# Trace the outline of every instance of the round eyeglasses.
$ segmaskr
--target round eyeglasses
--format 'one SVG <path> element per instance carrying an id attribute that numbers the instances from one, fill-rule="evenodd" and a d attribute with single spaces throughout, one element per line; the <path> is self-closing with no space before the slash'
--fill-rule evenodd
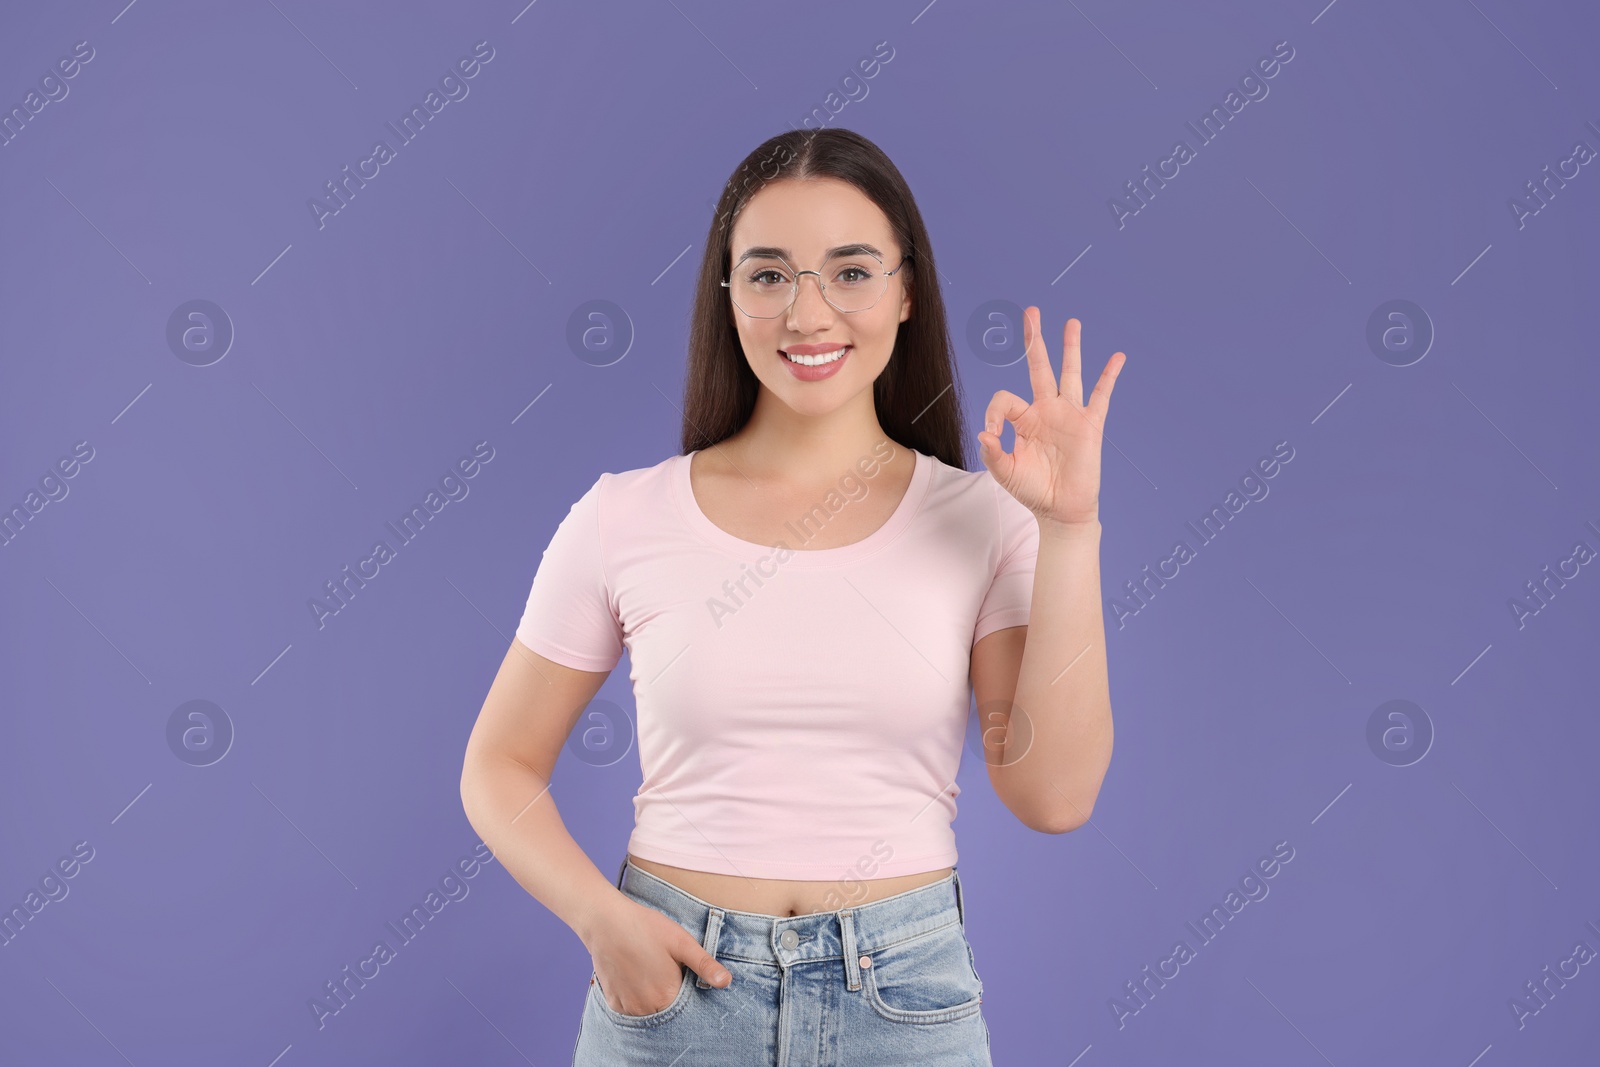
<path id="1" fill-rule="evenodd" d="M 830 257 L 824 268 L 828 272 L 825 280 L 822 272 L 814 270 L 797 271 L 780 256 L 748 256 L 735 265 L 730 278 L 721 282 L 740 311 L 752 318 L 774 318 L 785 313 L 796 299 L 800 275 L 815 274 L 823 299 L 842 313 L 854 313 L 872 309 L 887 289 L 889 277 L 898 273 L 911 254 L 906 254 L 894 270 L 884 272 L 882 261 L 870 253 L 859 252 L 855 254 Z"/>

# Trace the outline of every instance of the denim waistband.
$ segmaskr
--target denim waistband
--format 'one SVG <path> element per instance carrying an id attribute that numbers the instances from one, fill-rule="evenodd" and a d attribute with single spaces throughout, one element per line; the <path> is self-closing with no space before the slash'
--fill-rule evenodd
<path id="1" fill-rule="evenodd" d="M 913 938 L 964 922 L 964 903 L 958 871 L 954 867 L 946 878 L 881 899 L 837 910 L 785 917 L 722 908 L 693 895 L 625 859 L 618 874 L 617 887 L 634 898 L 656 907 L 686 927 L 713 956 L 788 967 L 804 961 L 843 960 L 849 989 L 860 987 L 859 964 L 863 956 Z M 707 989 L 703 978 L 696 984 Z"/>

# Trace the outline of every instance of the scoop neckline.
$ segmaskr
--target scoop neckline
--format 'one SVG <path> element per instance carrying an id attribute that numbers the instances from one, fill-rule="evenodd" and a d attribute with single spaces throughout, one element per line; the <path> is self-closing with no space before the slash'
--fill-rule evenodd
<path id="1" fill-rule="evenodd" d="M 832 565 L 856 560 L 875 552 L 903 532 L 920 508 L 932 476 L 932 458 L 912 448 L 915 467 L 909 483 L 897 506 L 886 521 L 866 537 L 851 544 L 821 549 L 798 548 L 799 534 L 782 540 L 790 553 L 783 567 Z M 677 456 L 673 480 L 680 510 L 694 531 L 713 546 L 741 554 L 774 552 L 776 546 L 744 540 L 718 526 L 703 512 L 694 496 L 691 475 L 692 459 L 698 450 Z"/>

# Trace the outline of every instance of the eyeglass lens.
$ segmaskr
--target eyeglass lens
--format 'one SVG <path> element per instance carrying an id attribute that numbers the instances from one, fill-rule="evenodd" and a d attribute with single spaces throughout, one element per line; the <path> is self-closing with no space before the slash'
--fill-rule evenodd
<path id="1" fill-rule="evenodd" d="M 759 318 L 775 317 L 785 312 L 797 294 L 795 268 L 781 259 L 773 257 L 748 257 L 734 267 L 729 282 L 732 298 L 737 306 L 748 315 Z M 874 306 L 887 288 L 888 279 L 882 263 L 869 255 L 833 258 L 822 268 L 820 281 L 825 299 L 838 310 L 848 313 L 867 310 Z"/>

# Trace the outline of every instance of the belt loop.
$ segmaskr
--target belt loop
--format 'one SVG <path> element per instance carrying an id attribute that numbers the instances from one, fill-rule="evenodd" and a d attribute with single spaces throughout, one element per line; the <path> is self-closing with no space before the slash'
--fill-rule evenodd
<path id="1" fill-rule="evenodd" d="M 958 872 L 952 867 L 951 879 L 954 887 L 959 920 L 963 928 L 965 924 L 964 915 L 964 897 Z"/>
<path id="2" fill-rule="evenodd" d="M 857 948 L 854 913 L 852 909 L 846 909 L 838 912 L 841 929 L 842 950 L 844 959 L 848 991 L 858 991 L 862 984 Z"/>
<path id="3" fill-rule="evenodd" d="M 722 923 L 725 912 L 721 908 L 711 907 L 708 912 L 706 930 L 702 941 L 702 945 L 708 953 L 715 957 Z M 703 976 L 697 976 L 696 986 L 702 989 L 712 988 Z"/>
<path id="4" fill-rule="evenodd" d="M 616 882 L 618 888 L 621 889 L 628 863 L 628 857 L 625 852 L 622 864 L 619 868 L 619 873 Z"/>

